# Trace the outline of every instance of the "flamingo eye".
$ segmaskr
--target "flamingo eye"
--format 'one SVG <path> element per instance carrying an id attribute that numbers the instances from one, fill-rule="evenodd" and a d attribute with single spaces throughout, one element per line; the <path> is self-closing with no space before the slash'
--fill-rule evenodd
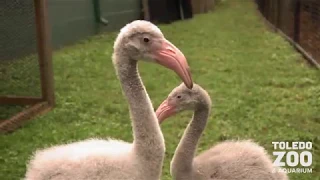
<path id="1" fill-rule="evenodd" d="M 180 99 L 181 97 L 182 96 L 178 95 L 177 98 Z"/>
<path id="2" fill-rule="evenodd" d="M 148 42 L 150 41 L 149 38 L 145 38 L 147 37 L 143 38 L 143 41 L 147 43 Z"/>

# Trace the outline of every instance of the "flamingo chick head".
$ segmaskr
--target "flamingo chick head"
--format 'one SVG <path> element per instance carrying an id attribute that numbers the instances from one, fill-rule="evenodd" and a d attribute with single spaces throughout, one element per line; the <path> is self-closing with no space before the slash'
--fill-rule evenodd
<path id="1" fill-rule="evenodd" d="M 200 108 L 211 108 L 211 100 L 209 94 L 202 87 L 195 83 L 192 89 L 187 88 L 184 83 L 182 83 L 171 91 L 166 100 L 163 101 L 156 111 L 156 113 L 159 123 L 161 123 L 166 119 L 182 111 L 188 110 L 192 110 L 194 111 Z"/>

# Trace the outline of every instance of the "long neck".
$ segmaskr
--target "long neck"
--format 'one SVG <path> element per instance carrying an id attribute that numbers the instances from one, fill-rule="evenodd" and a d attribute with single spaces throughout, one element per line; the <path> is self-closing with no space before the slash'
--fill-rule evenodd
<path id="1" fill-rule="evenodd" d="M 197 108 L 195 111 L 192 119 L 184 133 L 184 134 L 175 152 L 171 165 L 171 171 L 173 176 L 175 180 L 187 180 L 192 179 L 193 159 L 196 151 L 198 142 L 201 136 L 201 135 L 205 128 L 209 114 L 209 106 L 203 106 L 205 107 Z"/>
<path id="2" fill-rule="evenodd" d="M 134 152 L 140 157 L 144 158 L 149 159 L 150 157 L 156 159 L 163 159 L 164 153 L 164 139 L 159 125 L 150 99 L 140 78 L 138 71 L 137 65 L 137 61 L 123 58 L 122 57 L 121 61 L 115 61 L 115 67 L 123 90 L 129 105 L 131 119 L 132 121 L 134 141 Z"/>

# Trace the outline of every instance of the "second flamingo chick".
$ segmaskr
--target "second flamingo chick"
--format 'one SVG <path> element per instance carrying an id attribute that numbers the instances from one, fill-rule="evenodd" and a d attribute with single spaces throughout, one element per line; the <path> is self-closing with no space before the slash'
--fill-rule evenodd
<path id="1" fill-rule="evenodd" d="M 285 173 L 278 173 L 279 169 L 273 166 L 272 160 L 264 148 L 253 142 L 248 140 L 238 141 L 226 141 L 218 144 L 194 158 L 198 142 L 205 128 L 210 113 L 211 105 L 211 100 L 209 94 L 202 88 L 198 85 L 194 84 L 193 89 L 188 89 L 183 83 L 172 91 L 164 102 L 159 107 L 156 112 L 158 119 L 160 123 L 166 119 L 182 111 L 189 110 L 194 111 L 193 117 L 184 133 L 176 150 L 173 158 L 171 162 L 171 174 L 174 180 L 287 180 L 288 178 Z"/>

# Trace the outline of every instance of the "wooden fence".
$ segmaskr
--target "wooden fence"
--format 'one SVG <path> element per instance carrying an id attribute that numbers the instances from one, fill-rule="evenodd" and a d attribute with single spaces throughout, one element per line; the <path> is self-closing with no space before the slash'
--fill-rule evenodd
<path id="1" fill-rule="evenodd" d="M 293 44 L 309 61 L 317 67 L 320 68 L 320 1 L 316 0 L 256 0 L 260 11 L 265 18 L 270 22 L 270 24 Z"/>

